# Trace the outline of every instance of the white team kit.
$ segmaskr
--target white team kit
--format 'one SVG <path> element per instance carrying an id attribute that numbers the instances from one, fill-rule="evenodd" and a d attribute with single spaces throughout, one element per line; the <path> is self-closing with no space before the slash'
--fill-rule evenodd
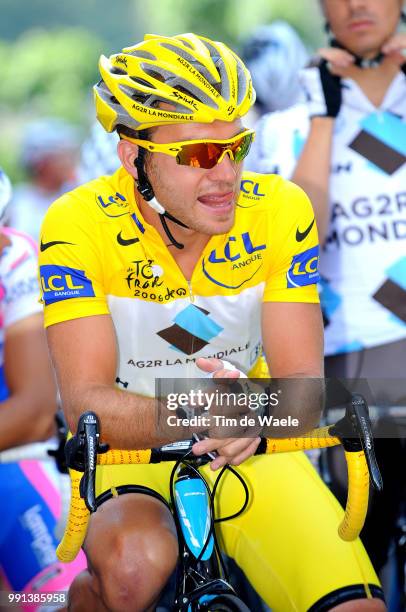
<path id="1" fill-rule="evenodd" d="M 406 338 L 406 81 L 404 73 L 399 73 L 392 82 L 379 109 L 375 108 L 356 83 L 350 79 L 342 79 L 343 104 L 335 122 L 330 181 L 330 225 L 327 240 L 320 257 L 321 300 L 326 322 L 325 337 L 325 353 L 329 355 L 355 351 L 392 342 Z M 278 173 L 285 177 L 291 177 L 310 127 L 307 109 L 303 103 L 284 111 L 265 116 L 257 125 L 257 137 L 245 167 L 262 173 Z"/>

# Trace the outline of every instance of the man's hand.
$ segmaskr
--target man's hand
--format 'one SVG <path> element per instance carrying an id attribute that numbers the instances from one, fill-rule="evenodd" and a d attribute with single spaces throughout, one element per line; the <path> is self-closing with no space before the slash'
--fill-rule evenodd
<path id="1" fill-rule="evenodd" d="M 210 463 L 211 470 L 216 470 L 227 464 L 234 465 L 239 465 L 244 461 L 254 454 L 260 442 L 260 437 L 251 438 L 228 438 L 224 439 L 210 438 L 201 441 L 193 445 L 193 451 L 195 455 L 202 455 L 208 452 L 217 451 L 218 457 Z M 232 370 L 226 367 L 231 364 L 221 362 L 221 360 L 213 358 L 199 358 L 196 363 L 199 368 L 205 372 L 212 373 L 214 379 L 228 379 L 235 380 L 241 377 L 246 377 L 243 373 L 236 369 Z"/>
<path id="2" fill-rule="evenodd" d="M 324 48 L 320 48 L 317 53 L 318 56 L 323 59 L 327 62 L 327 66 L 329 70 L 332 74 L 340 77 L 345 76 L 345 72 L 349 67 L 353 65 L 355 61 L 355 57 L 347 50 L 333 47 L 328 47 Z"/>
<path id="3" fill-rule="evenodd" d="M 197 367 L 203 371 L 207 373 L 207 375 L 211 375 L 215 378 L 234 378 L 245 377 L 245 375 L 230 364 L 221 360 L 214 358 L 198 358 L 196 362 Z"/>
<path id="4" fill-rule="evenodd" d="M 353 65 L 355 58 L 348 52 L 342 49 L 332 48 L 323 48 L 318 51 L 318 63 L 304 69 L 300 73 L 300 80 L 306 94 L 310 117 L 323 117 L 336 118 L 340 110 L 342 101 L 341 82 L 341 77 L 345 75 L 349 67 Z"/>
<path id="5" fill-rule="evenodd" d="M 386 57 L 400 67 L 402 71 L 406 74 L 406 33 L 398 33 L 391 37 L 388 41 L 382 48 L 382 53 L 384 53 Z"/>
<path id="6" fill-rule="evenodd" d="M 215 450 L 219 456 L 210 463 L 210 468 L 214 471 L 222 467 L 227 464 L 232 465 L 239 465 L 254 454 L 260 442 L 260 437 L 252 438 L 249 438 L 206 439 L 198 442 L 193 445 L 193 453 L 198 456 Z"/>

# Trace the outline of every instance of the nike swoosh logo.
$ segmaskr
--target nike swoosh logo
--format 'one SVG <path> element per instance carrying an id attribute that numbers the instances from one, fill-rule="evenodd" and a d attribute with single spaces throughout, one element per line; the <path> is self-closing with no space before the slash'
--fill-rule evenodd
<path id="1" fill-rule="evenodd" d="M 40 251 L 42 252 L 53 246 L 60 244 L 65 244 L 74 245 L 74 243 L 67 242 L 65 241 L 53 241 L 45 243 L 44 243 L 41 238 Z"/>
<path id="2" fill-rule="evenodd" d="M 117 241 L 120 245 L 124 246 L 128 246 L 136 243 L 139 242 L 139 238 L 138 237 L 127 239 L 123 238 L 121 235 L 121 230 L 117 235 Z"/>
<path id="3" fill-rule="evenodd" d="M 304 232 L 300 232 L 299 228 L 297 228 L 296 235 L 296 241 L 299 242 L 303 241 L 308 235 L 310 232 L 314 224 L 315 220 L 314 218 L 311 223 L 308 227 Z"/>

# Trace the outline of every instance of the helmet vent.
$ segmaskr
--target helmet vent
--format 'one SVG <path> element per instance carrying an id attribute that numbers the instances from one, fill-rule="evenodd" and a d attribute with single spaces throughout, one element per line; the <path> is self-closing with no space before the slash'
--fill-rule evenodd
<path id="1" fill-rule="evenodd" d="M 237 103 L 240 104 L 242 103 L 246 95 L 247 89 L 247 79 L 243 68 L 240 62 L 237 62 L 237 81 L 239 85 L 238 90 L 238 96 Z"/>
<path id="2" fill-rule="evenodd" d="M 133 94 L 131 97 L 133 101 L 142 104 L 144 104 L 148 96 L 147 95 L 137 94 Z"/>
<path id="3" fill-rule="evenodd" d="M 131 76 L 130 78 L 136 83 L 149 88 L 155 89 L 155 87 L 153 84 L 146 80 L 138 77 L 135 77 Z M 158 74 L 158 77 L 154 77 L 157 78 L 160 76 Z"/>
<path id="4" fill-rule="evenodd" d="M 216 68 L 217 72 L 219 76 L 219 81 L 222 79 L 225 74 L 226 81 L 228 80 L 227 78 L 227 74 L 225 70 L 219 70 L 218 64 L 222 67 L 224 63 L 223 60 L 219 54 L 218 50 L 213 46 L 206 40 L 203 42 L 209 51 L 210 53 L 211 59 Z"/>
<path id="5" fill-rule="evenodd" d="M 181 85 L 173 86 L 175 90 L 180 92 L 183 93 L 199 102 L 204 102 L 196 93 L 196 92 L 191 90 L 191 88 L 186 88 Z"/>
<path id="6" fill-rule="evenodd" d="M 167 43 L 161 43 L 162 46 L 173 52 L 187 61 L 209 82 L 212 84 L 213 78 L 209 72 L 201 63 L 197 62 L 195 58 L 184 49 Z"/>
<path id="7" fill-rule="evenodd" d="M 144 65 L 142 66 L 145 73 L 151 77 L 161 82 L 163 82 L 165 81 L 165 77 L 163 75 L 156 71 L 149 68 L 148 67 L 147 65 Z"/>
<path id="8" fill-rule="evenodd" d="M 121 75 L 127 75 L 127 72 L 123 70 L 120 68 L 113 66 L 110 71 L 112 74 Z"/>
<path id="9" fill-rule="evenodd" d="M 136 57 L 154 61 L 157 61 L 158 59 L 155 55 L 149 52 L 140 50 L 134 50 L 133 52 L 129 52 L 128 54 Z"/>
<path id="10" fill-rule="evenodd" d="M 161 46 L 165 48 L 182 57 L 192 64 L 196 64 L 196 60 L 193 56 L 193 55 L 189 53 L 184 49 L 178 46 L 173 45 L 169 43 L 161 43 Z"/>
<path id="11" fill-rule="evenodd" d="M 179 39 L 182 43 L 183 44 L 189 48 L 193 50 L 194 48 L 192 44 L 186 39 L 184 38 L 180 38 L 179 36 Z"/>

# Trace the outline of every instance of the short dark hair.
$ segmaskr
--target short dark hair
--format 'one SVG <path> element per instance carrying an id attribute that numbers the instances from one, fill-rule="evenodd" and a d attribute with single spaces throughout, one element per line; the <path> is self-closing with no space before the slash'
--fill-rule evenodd
<path id="1" fill-rule="evenodd" d="M 120 138 L 127 136 L 130 138 L 146 140 L 150 139 L 152 133 L 152 129 L 136 130 L 120 124 L 118 124 L 116 130 Z"/>

